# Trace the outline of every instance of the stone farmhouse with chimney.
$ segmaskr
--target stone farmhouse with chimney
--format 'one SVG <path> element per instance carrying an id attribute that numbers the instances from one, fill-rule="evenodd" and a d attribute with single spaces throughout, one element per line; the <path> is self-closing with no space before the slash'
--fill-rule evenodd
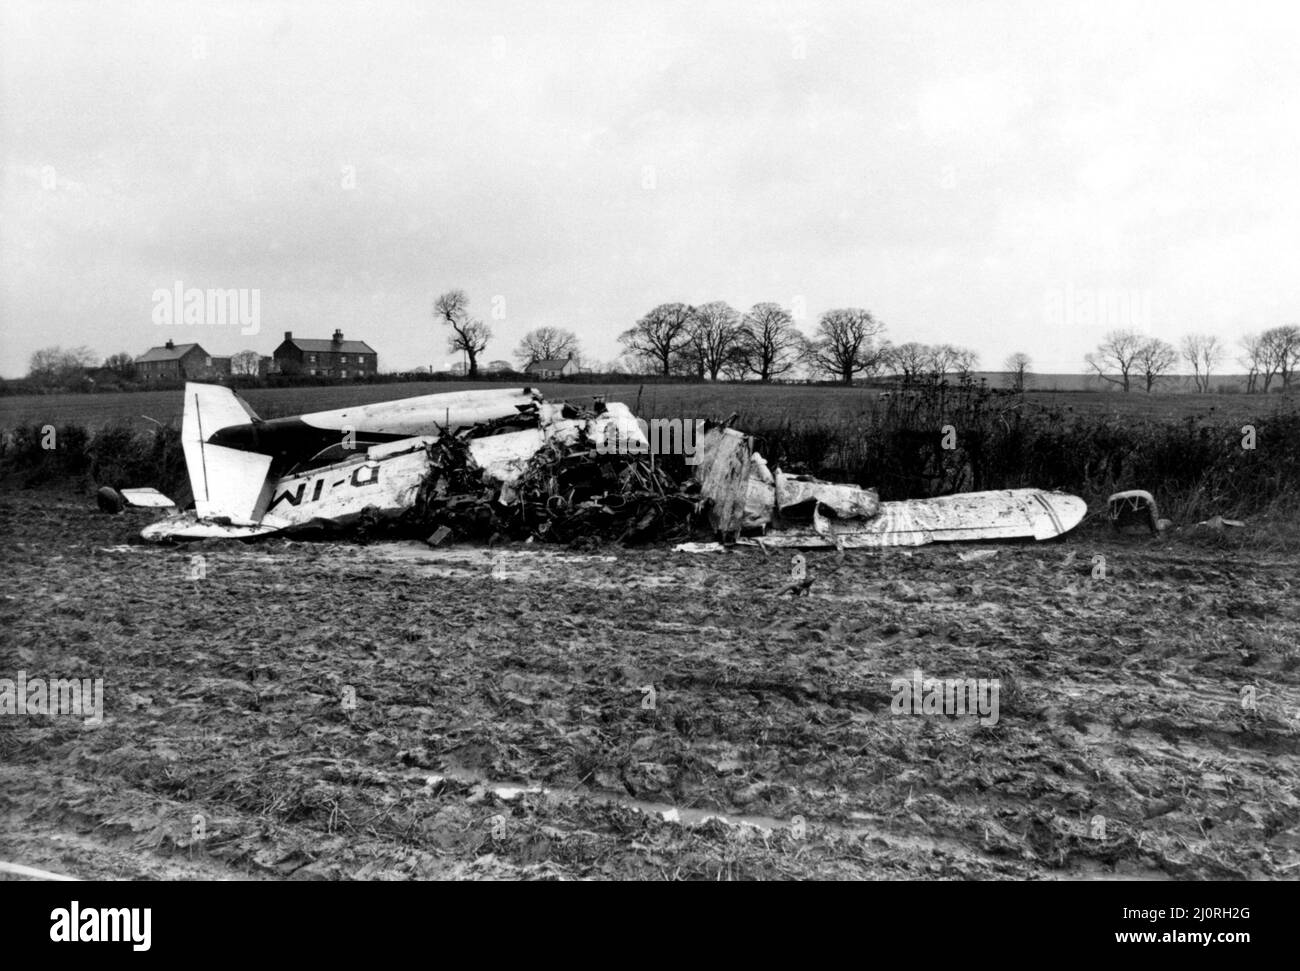
<path id="1" fill-rule="evenodd" d="M 231 372 L 231 359 L 227 357 L 215 357 L 209 354 L 197 343 L 176 344 L 169 339 L 164 345 L 154 347 L 134 359 L 137 378 L 146 383 L 174 382 L 211 380 L 229 376 Z"/>
<path id="2" fill-rule="evenodd" d="M 331 340 L 295 338 L 290 330 L 285 332 L 283 341 L 273 352 L 274 369 L 283 374 L 301 374 L 339 378 L 354 378 L 374 375 L 378 372 L 377 353 L 364 341 L 344 340 L 341 330 L 336 329 Z"/>

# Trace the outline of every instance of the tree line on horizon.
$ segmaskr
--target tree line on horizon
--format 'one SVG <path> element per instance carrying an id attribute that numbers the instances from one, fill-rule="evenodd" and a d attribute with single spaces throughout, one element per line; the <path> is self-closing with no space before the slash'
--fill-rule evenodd
<path id="1" fill-rule="evenodd" d="M 884 337 L 886 326 L 864 308 L 839 308 L 823 312 L 811 337 L 800 330 L 790 311 L 773 302 L 758 302 L 746 312 L 738 311 L 722 300 L 696 305 L 672 302 L 657 305 L 619 336 L 626 365 L 617 362 L 604 370 L 610 373 L 628 368 L 663 377 L 686 376 L 702 379 L 754 380 L 764 383 L 786 378 L 800 370 L 847 385 L 860 377 L 895 376 L 907 381 L 969 375 L 979 366 L 979 353 L 953 344 L 893 343 Z M 1148 393 L 1182 360 L 1191 367 L 1194 390 L 1209 392 L 1212 376 L 1228 356 L 1227 344 L 1217 335 L 1199 333 L 1183 336 L 1178 345 L 1131 330 L 1108 332 L 1095 350 L 1085 356 L 1085 365 L 1102 380 L 1128 392 L 1139 379 Z M 1246 370 L 1246 392 L 1269 391 L 1276 377 L 1287 391 L 1300 359 L 1300 326 L 1283 326 L 1242 337 L 1240 363 Z M 452 326 L 451 349 L 467 354 L 469 376 L 477 375 L 477 360 L 491 338 L 491 328 L 468 315 L 468 297 L 457 289 L 437 298 L 434 315 Z M 578 336 L 570 330 L 547 326 L 530 330 L 513 353 L 522 368 L 533 361 L 583 357 Z M 1002 363 L 1010 388 L 1024 391 L 1033 361 L 1025 352 L 1014 352 Z"/>
<path id="2" fill-rule="evenodd" d="M 893 371 L 915 379 L 927 374 L 970 373 L 979 363 L 977 352 L 948 344 L 928 345 L 912 342 L 896 346 L 884 339 L 885 325 L 863 308 L 842 308 L 824 311 L 811 338 L 799 329 L 790 311 L 773 302 L 759 302 L 743 314 L 721 300 L 694 306 L 678 302 L 659 304 L 618 337 L 625 353 L 608 371 L 630 370 L 667 377 L 684 376 L 712 380 L 755 380 L 766 384 L 802 369 L 846 385 L 857 379 Z M 466 356 L 468 377 L 478 375 L 478 363 L 492 336 L 491 327 L 469 313 L 465 291 L 455 290 L 440 295 L 434 303 L 434 320 L 449 326 L 448 349 Z M 513 354 L 521 368 L 535 361 L 565 359 L 584 360 L 579 340 L 572 330 L 549 326 L 527 332 Z M 1023 377 L 1030 360 L 1021 354 L 1019 372 Z"/>
<path id="3" fill-rule="evenodd" d="M 1148 337 L 1130 328 L 1109 331 L 1095 350 L 1085 356 L 1085 364 L 1103 380 L 1128 393 L 1136 380 L 1141 380 L 1147 393 L 1151 392 L 1158 380 L 1169 373 L 1180 360 L 1190 365 L 1195 389 L 1201 392 L 1210 391 L 1212 375 L 1227 358 L 1229 346 L 1217 335 L 1202 333 L 1184 335 L 1177 346 L 1160 338 Z M 1282 391 L 1290 390 L 1292 377 L 1300 363 L 1300 326 L 1286 325 L 1242 336 L 1238 342 L 1241 354 L 1236 360 L 1246 371 L 1246 393 L 1269 392 L 1275 378 L 1280 378 Z"/>
<path id="4" fill-rule="evenodd" d="M 601 369 L 605 372 L 769 383 L 803 374 L 849 385 L 861 378 L 896 376 L 906 382 L 943 379 L 947 375 L 969 376 L 980 365 L 978 352 L 951 344 L 893 343 L 885 337 L 886 326 L 863 308 L 836 308 L 821 313 L 812 336 L 801 331 L 791 311 L 773 302 L 759 302 L 743 313 L 721 300 L 695 306 L 677 302 L 658 304 L 618 337 L 624 349 L 620 359 Z M 1186 334 L 1177 345 L 1127 328 L 1108 332 L 1083 363 L 1101 380 L 1128 393 L 1137 384 L 1149 393 L 1181 360 L 1191 367 L 1194 390 L 1210 391 L 1212 376 L 1228 357 L 1228 344 L 1215 334 Z M 1247 393 L 1271 391 L 1275 381 L 1287 391 L 1300 364 L 1300 326 L 1290 324 L 1243 336 L 1239 341 Z M 479 361 L 493 336 L 491 326 L 470 314 L 468 297 L 462 289 L 440 294 L 433 306 L 434 321 L 450 328 L 448 347 L 466 355 L 468 378 L 480 375 Z M 43 390 L 76 387 L 96 365 L 97 356 L 88 348 L 42 348 L 31 356 L 26 383 Z M 544 326 L 527 331 L 513 353 L 521 371 L 534 361 L 567 359 L 586 364 L 578 335 L 564 327 Z M 1023 352 L 1015 352 L 1003 364 L 1009 388 L 1024 391 L 1033 361 Z M 134 359 L 121 351 L 104 359 L 98 368 L 128 382 L 134 378 Z M 232 375 L 257 375 L 259 355 L 251 350 L 232 355 Z"/>

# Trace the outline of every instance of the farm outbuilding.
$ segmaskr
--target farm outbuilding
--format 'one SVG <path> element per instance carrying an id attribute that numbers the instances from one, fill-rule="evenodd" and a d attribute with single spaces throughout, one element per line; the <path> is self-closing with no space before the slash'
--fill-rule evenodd
<path id="1" fill-rule="evenodd" d="M 567 358 L 540 360 L 531 361 L 524 369 L 524 374 L 544 380 L 557 379 L 579 373 L 579 366 L 570 353 Z"/>

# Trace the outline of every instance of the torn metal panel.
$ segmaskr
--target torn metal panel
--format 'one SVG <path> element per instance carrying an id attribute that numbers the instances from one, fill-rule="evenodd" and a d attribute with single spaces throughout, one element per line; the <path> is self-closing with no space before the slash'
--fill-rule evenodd
<path id="1" fill-rule="evenodd" d="M 1058 536 L 1079 525 L 1088 510 L 1083 500 L 1064 493 L 1027 489 L 1016 489 L 962 494 L 935 498 L 881 503 L 879 515 L 867 520 L 837 520 L 815 511 L 812 528 L 771 531 L 760 540 L 766 546 L 807 548 L 830 547 L 847 549 L 922 545 L 934 542 L 1021 538 L 1042 540 Z"/>
<path id="2" fill-rule="evenodd" d="M 185 511 L 152 524 L 141 531 L 141 538 L 151 542 L 164 542 L 172 540 L 248 539 L 271 535 L 280 531 L 276 526 L 241 526 L 200 519 L 194 511 Z"/>
<path id="3" fill-rule="evenodd" d="M 751 474 L 752 440 L 735 429 L 718 427 L 706 431 L 698 444 L 695 476 L 701 484 L 701 496 L 710 502 L 709 518 L 712 529 L 726 533 L 736 532 L 746 527 L 746 511 L 749 504 L 749 486 Z M 764 526 L 770 519 L 770 513 L 763 521 Z M 762 501 L 762 489 L 756 498 Z"/>
<path id="4" fill-rule="evenodd" d="M 750 455 L 749 476 L 745 492 L 744 508 L 742 518 L 742 529 L 766 528 L 771 524 L 776 506 L 776 481 L 762 454 L 755 452 Z"/>
<path id="5" fill-rule="evenodd" d="M 783 515 L 788 516 L 805 506 L 810 517 L 817 503 L 831 510 L 840 518 L 870 518 L 876 516 L 880 510 L 879 496 L 874 489 L 866 489 L 852 485 L 830 483 L 805 475 L 789 475 L 778 470 L 775 474 L 776 504 Z"/>
<path id="6" fill-rule="evenodd" d="M 509 486 L 516 484 L 537 452 L 546 444 L 548 434 L 539 428 L 473 439 L 468 442 L 470 456 L 476 466 L 482 470 L 484 483 L 494 482 Z"/>
<path id="7" fill-rule="evenodd" d="M 588 421 L 586 430 L 592 444 L 598 451 L 604 449 L 611 444 L 619 445 L 626 453 L 643 454 L 649 450 L 649 443 L 645 436 L 641 423 L 626 405 L 618 402 L 611 402 L 603 404 L 603 411 Z"/>

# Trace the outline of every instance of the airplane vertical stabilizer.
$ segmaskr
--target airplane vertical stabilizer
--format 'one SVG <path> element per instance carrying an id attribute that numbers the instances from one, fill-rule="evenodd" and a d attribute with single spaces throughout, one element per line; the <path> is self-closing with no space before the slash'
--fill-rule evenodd
<path id="1" fill-rule="evenodd" d="M 182 427 L 182 442 L 197 515 L 201 518 L 225 517 L 237 524 L 256 524 L 264 510 L 263 495 L 272 461 L 272 456 L 210 444 L 209 439 L 218 431 L 229 426 L 246 424 L 257 417 L 245 403 L 228 388 L 196 383 L 186 383 Z"/>

